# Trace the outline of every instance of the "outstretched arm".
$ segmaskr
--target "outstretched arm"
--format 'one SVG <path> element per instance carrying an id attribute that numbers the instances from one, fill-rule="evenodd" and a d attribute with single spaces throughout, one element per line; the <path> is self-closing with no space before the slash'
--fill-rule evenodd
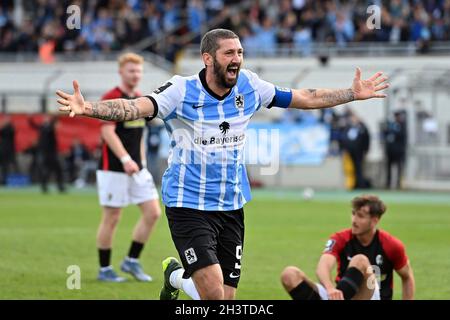
<path id="1" fill-rule="evenodd" d="M 55 93 L 60 97 L 57 101 L 60 105 L 59 110 L 60 112 L 69 113 L 70 117 L 74 117 L 75 115 L 79 115 L 111 121 L 124 121 L 133 120 L 150 116 L 153 116 L 155 108 L 151 100 L 146 97 L 142 97 L 130 100 L 124 99 L 116 99 L 93 102 L 85 101 L 82 95 L 77 81 L 73 81 L 74 93 L 71 95 L 59 90 Z"/>
<path id="2" fill-rule="evenodd" d="M 347 89 L 302 89 L 292 90 L 293 94 L 291 103 L 289 107 L 301 109 L 317 109 L 333 107 L 338 105 L 343 104 L 357 100 L 364 100 L 374 98 L 384 98 L 388 95 L 379 92 L 389 87 L 389 83 L 385 83 L 388 79 L 382 72 L 378 72 L 370 78 L 366 80 L 361 79 L 361 69 L 357 67 L 352 87 Z"/>

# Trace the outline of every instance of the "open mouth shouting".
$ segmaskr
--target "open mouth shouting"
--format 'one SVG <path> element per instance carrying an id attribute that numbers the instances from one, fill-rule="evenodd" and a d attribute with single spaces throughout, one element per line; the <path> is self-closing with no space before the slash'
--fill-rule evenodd
<path id="1" fill-rule="evenodd" d="M 227 68 L 227 75 L 229 78 L 233 78 L 237 77 L 238 72 L 239 70 L 239 66 L 237 65 L 229 65 Z"/>

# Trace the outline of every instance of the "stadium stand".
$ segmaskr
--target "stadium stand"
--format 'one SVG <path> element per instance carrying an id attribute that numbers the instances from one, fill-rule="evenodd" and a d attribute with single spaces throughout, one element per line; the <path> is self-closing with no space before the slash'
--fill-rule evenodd
<path id="1" fill-rule="evenodd" d="M 420 51 L 429 50 L 430 42 L 450 41 L 450 0 L 420 0 L 366 1 L 344 0 L 337 1 L 325 0 L 318 1 L 306 0 L 264 0 L 256 1 L 190 0 L 186 1 L 174 0 L 163 1 L 145 0 L 83 1 L 25 0 L 19 1 L 5 0 L 0 7 L 0 52 L 38 52 L 45 44 L 53 43 L 55 52 L 108 52 L 130 48 L 139 44 L 141 49 L 161 54 L 173 62 L 177 51 L 190 43 L 198 43 L 202 32 L 209 26 L 220 27 L 236 30 L 241 37 L 249 55 L 259 54 L 274 55 L 278 47 L 295 49 L 303 55 L 311 55 L 313 43 L 331 43 L 344 48 L 354 42 L 383 42 L 393 45 L 403 42 L 413 42 Z M 69 5 L 80 6 L 82 30 L 65 28 L 67 13 L 65 9 Z M 367 26 L 367 7 L 372 4 L 380 5 L 382 27 L 372 32 Z M 165 39 L 166 44 L 162 46 L 156 42 L 147 39 Z"/>

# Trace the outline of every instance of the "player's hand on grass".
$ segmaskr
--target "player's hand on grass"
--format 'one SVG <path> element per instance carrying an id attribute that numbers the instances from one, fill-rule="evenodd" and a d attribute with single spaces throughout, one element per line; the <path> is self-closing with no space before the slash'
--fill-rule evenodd
<path id="1" fill-rule="evenodd" d="M 130 176 L 134 174 L 134 173 L 138 173 L 140 171 L 139 167 L 135 161 L 134 160 L 130 160 L 124 163 L 123 162 L 123 166 L 125 173 L 129 175 Z"/>
<path id="2" fill-rule="evenodd" d="M 69 113 L 70 118 L 76 115 L 83 115 L 85 110 L 85 104 L 84 99 L 81 93 L 78 82 L 75 79 L 73 82 L 74 93 L 71 95 L 60 90 L 57 90 L 56 93 L 60 98 L 56 100 L 60 105 L 59 110 L 60 112 Z"/>
<path id="3" fill-rule="evenodd" d="M 331 288 L 327 290 L 327 292 L 329 300 L 344 300 L 343 292 L 335 288 Z"/>
<path id="4" fill-rule="evenodd" d="M 387 83 L 388 77 L 383 74 L 382 72 L 378 72 L 370 78 L 366 80 L 361 80 L 361 68 L 356 69 L 355 77 L 353 81 L 352 88 L 354 95 L 355 100 L 364 100 L 372 98 L 384 98 L 388 95 L 379 92 L 389 87 L 389 83 Z"/>

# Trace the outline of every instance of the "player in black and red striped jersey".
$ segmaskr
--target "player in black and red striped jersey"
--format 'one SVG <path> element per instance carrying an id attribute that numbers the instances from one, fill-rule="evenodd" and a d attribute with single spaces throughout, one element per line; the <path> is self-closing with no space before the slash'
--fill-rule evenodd
<path id="1" fill-rule="evenodd" d="M 98 276 L 98 280 L 110 282 L 123 282 L 125 278 L 118 276 L 112 267 L 111 262 L 112 243 L 116 227 L 122 212 L 122 208 L 130 204 L 137 204 L 142 214 L 133 231 L 131 244 L 127 255 L 121 265 L 121 270 L 132 275 L 139 281 L 152 281 L 151 275 L 145 274 L 139 261 L 140 254 L 152 231 L 160 215 L 159 197 L 152 177 L 147 169 L 143 133 L 147 119 L 139 119 L 134 121 L 102 122 L 101 135 L 104 143 L 102 155 L 97 173 L 97 184 L 100 204 L 103 212 L 102 219 L 98 229 L 97 240 L 100 268 Z M 137 87 L 142 77 L 144 59 L 140 56 L 132 53 L 127 53 L 119 56 L 119 72 L 121 79 L 121 84 L 103 95 L 102 100 L 115 99 L 120 98 L 130 100 L 142 95 L 137 89 Z M 130 112 L 138 112 L 136 108 Z"/>
<path id="2" fill-rule="evenodd" d="M 378 197 L 371 195 L 365 195 L 352 199 L 352 227 L 336 233 L 331 236 L 319 261 L 316 272 L 319 281 L 317 285 L 306 277 L 305 273 L 296 267 L 291 266 L 284 269 L 281 276 L 281 280 L 284 287 L 294 300 L 348 300 L 352 299 L 359 300 L 388 300 L 393 298 L 393 271 L 395 270 L 402 280 L 403 299 L 413 299 L 415 290 L 414 276 L 402 242 L 387 232 L 377 228 L 380 218 L 386 210 L 386 206 Z M 337 274 L 334 285 L 331 275 L 332 270 L 337 264 Z"/>

